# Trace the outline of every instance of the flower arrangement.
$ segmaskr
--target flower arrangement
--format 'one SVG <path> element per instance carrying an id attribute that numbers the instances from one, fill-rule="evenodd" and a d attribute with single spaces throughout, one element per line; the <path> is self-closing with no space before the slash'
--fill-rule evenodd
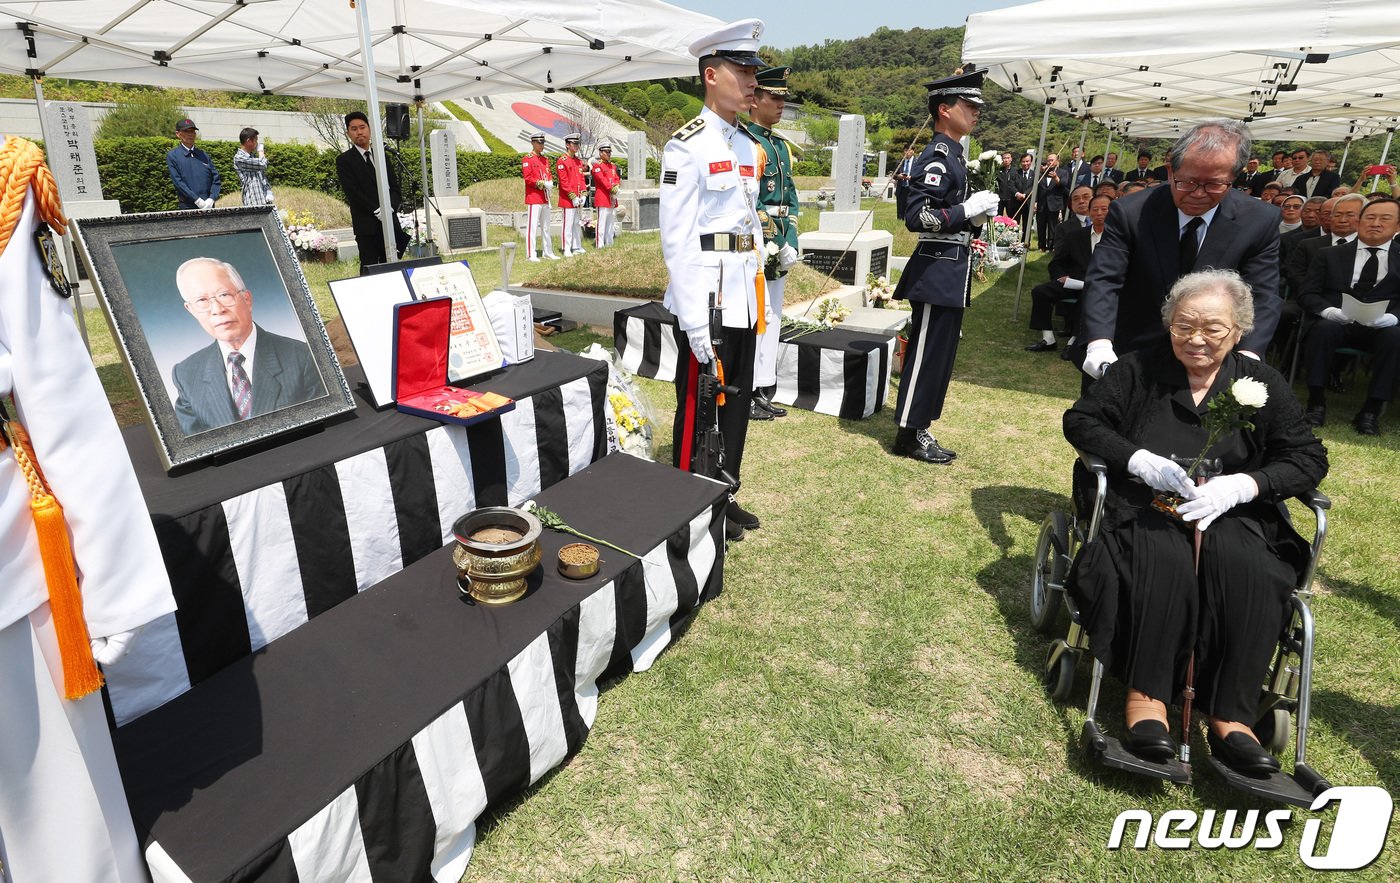
<path id="1" fill-rule="evenodd" d="M 865 299 L 872 307 L 883 309 L 893 298 L 893 287 L 886 276 L 868 273 L 864 291 Z"/>
<path id="2" fill-rule="evenodd" d="M 1004 247 L 1009 246 L 1020 241 L 1021 226 L 1014 218 L 1003 215 L 998 215 L 993 218 L 992 227 L 993 242 L 999 246 Z"/>
<path id="3" fill-rule="evenodd" d="M 650 459 L 651 446 L 653 431 L 651 420 L 638 406 L 637 402 L 619 387 L 609 389 L 608 399 L 617 429 L 619 447 L 623 451 Z"/>
<path id="4" fill-rule="evenodd" d="M 289 209 L 282 217 L 288 237 L 292 244 L 303 257 L 318 256 L 322 253 L 336 252 L 339 244 L 337 237 L 323 233 L 318 229 L 316 219 L 309 213 L 299 213 Z"/>
<path id="5" fill-rule="evenodd" d="M 850 309 L 844 305 L 838 297 L 831 296 L 823 299 L 817 303 L 817 321 L 827 328 L 834 328 L 850 315 Z"/>
<path id="6" fill-rule="evenodd" d="M 986 281 L 985 267 L 987 262 L 988 248 L 988 243 L 981 239 L 973 239 L 969 244 L 972 276 L 979 281 Z"/>
<path id="7" fill-rule="evenodd" d="M 987 150 L 979 154 L 975 160 L 969 159 L 967 163 L 969 178 L 974 184 L 971 190 L 989 190 L 995 192 L 997 188 L 996 176 L 999 170 L 999 153 L 995 150 Z"/>
<path id="8" fill-rule="evenodd" d="M 1268 400 L 1267 386 L 1259 380 L 1243 376 L 1212 398 L 1207 405 L 1207 413 L 1202 419 L 1202 426 L 1208 430 L 1207 442 L 1186 471 L 1193 478 L 1203 462 L 1207 452 L 1227 434 L 1238 429 L 1252 430 L 1254 426 L 1250 419 Z"/>

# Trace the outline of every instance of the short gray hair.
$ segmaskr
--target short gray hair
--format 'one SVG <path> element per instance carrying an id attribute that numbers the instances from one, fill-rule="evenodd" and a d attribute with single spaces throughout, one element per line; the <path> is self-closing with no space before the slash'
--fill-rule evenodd
<path id="1" fill-rule="evenodd" d="M 1364 208 L 1366 197 L 1360 193 L 1351 192 L 1335 198 L 1332 209 L 1335 212 L 1338 206 L 1345 202 L 1359 202 L 1363 204 L 1360 208 Z"/>
<path id="2" fill-rule="evenodd" d="M 1174 284 L 1162 306 L 1161 313 L 1164 328 L 1171 324 L 1173 316 L 1182 303 L 1196 296 L 1218 292 L 1225 293 L 1230 297 L 1235 324 L 1244 335 L 1253 330 L 1255 315 L 1251 288 L 1236 271 L 1227 269 L 1208 269 L 1184 275 Z"/>
<path id="3" fill-rule="evenodd" d="M 240 292 L 246 290 L 241 274 L 232 264 L 221 260 L 209 257 L 196 257 L 188 260 L 181 264 L 176 273 L 176 283 L 183 300 L 184 298 L 182 280 L 189 269 L 198 264 L 211 264 L 219 267 L 224 270 L 235 287 Z"/>
<path id="4" fill-rule="evenodd" d="M 1211 152 L 1234 151 L 1235 155 L 1232 174 L 1238 174 L 1244 167 L 1251 155 L 1252 139 L 1244 124 L 1234 120 L 1220 119 L 1205 121 L 1194 126 L 1179 138 L 1169 149 L 1166 156 L 1166 164 L 1174 169 L 1178 167 L 1187 153 L 1197 151 Z"/>

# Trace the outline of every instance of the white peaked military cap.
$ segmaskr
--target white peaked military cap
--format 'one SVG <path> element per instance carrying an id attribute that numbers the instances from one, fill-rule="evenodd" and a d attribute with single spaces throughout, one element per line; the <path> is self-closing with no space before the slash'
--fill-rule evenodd
<path id="1" fill-rule="evenodd" d="M 598 151 L 606 150 L 611 151 L 613 146 L 608 141 L 604 141 L 597 146 Z"/>
<path id="2" fill-rule="evenodd" d="M 564 139 L 565 143 L 572 142 L 578 142 L 582 139 L 578 132 L 571 132 L 566 135 Z"/>
<path id="3" fill-rule="evenodd" d="M 690 53 L 697 58 L 719 56 L 740 65 L 765 66 L 766 62 L 758 56 L 759 43 L 764 27 L 762 20 L 751 18 L 734 22 L 696 40 L 689 47 Z"/>

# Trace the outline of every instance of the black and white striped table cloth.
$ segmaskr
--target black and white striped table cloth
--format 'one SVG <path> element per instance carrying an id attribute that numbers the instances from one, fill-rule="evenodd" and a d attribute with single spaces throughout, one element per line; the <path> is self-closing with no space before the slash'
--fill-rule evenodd
<path id="1" fill-rule="evenodd" d="M 839 329 L 816 332 L 786 331 L 781 335 L 776 369 L 777 391 L 773 398 L 775 402 L 846 419 L 862 419 L 875 413 L 885 404 L 895 345 L 894 337 Z M 623 366 L 635 375 L 673 383 L 678 368 L 689 355 L 689 343 L 670 312 L 654 301 L 614 313 L 614 345 Z"/>
<path id="2" fill-rule="evenodd" d="M 614 347 L 624 367 L 633 374 L 666 382 L 674 382 L 681 359 L 689 355 L 690 349 L 686 335 L 679 330 L 674 317 L 661 303 L 649 302 L 614 313 Z"/>
<path id="3" fill-rule="evenodd" d="M 541 351 L 533 361 L 511 367 L 477 385 L 515 398 L 518 406 L 499 420 L 468 427 L 445 425 L 389 410 L 377 412 L 365 406 L 322 431 L 253 455 L 172 478 L 162 471 L 141 427 L 127 431 L 127 440 L 175 589 L 178 611 L 146 626 L 126 657 L 106 670 L 106 693 L 114 723 L 120 727 L 443 546 L 457 517 L 478 505 L 517 504 L 587 466 L 606 453 L 603 413 L 606 398 L 607 364 L 564 353 Z"/>
<path id="4" fill-rule="evenodd" d="M 539 495 L 538 500 L 577 527 L 646 555 L 641 562 L 605 548 L 601 573 L 582 584 L 562 579 L 548 563 L 531 577 L 531 590 L 517 604 L 491 609 L 461 602 L 447 548 L 438 551 L 116 732 L 117 752 L 137 828 L 155 881 L 455 881 L 469 862 L 480 812 L 545 774 L 580 747 L 597 714 L 598 680 L 648 668 L 699 607 L 722 588 L 724 486 L 621 453 L 611 455 Z M 573 537 L 546 531 L 542 544 L 546 563 Z"/>
<path id="5" fill-rule="evenodd" d="M 846 419 L 864 419 L 882 408 L 886 400 L 896 338 L 838 328 L 833 330 L 804 333 L 793 328 L 781 333 L 776 366 L 776 392 L 772 398 L 775 402 Z"/>

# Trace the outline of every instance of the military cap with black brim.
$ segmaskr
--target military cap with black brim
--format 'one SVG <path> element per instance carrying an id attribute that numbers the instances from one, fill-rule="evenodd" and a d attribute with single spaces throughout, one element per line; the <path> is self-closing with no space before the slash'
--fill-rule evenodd
<path id="1" fill-rule="evenodd" d="M 763 22 L 755 17 L 728 24 L 693 41 L 689 47 L 689 52 L 696 58 L 718 57 L 742 66 L 764 67 L 767 63 L 758 55 L 759 39 L 763 32 Z"/>
<path id="2" fill-rule="evenodd" d="M 787 79 L 791 71 L 791 67 L 770 67 L 760 70 L 756 75 L 756 88 L 764 90 L 774 95 L 785 96 L 789 94 Z"/>
<path id="3" fill-rule="evenodd" d="M 985 103 L 982 93 L 982 88 L 985 71 L 979 69 L 962 71 L 954 75 L 924 84 L 930 104 L 941 103 L 949 98 L 959 98 L 980 106 Z"/>

